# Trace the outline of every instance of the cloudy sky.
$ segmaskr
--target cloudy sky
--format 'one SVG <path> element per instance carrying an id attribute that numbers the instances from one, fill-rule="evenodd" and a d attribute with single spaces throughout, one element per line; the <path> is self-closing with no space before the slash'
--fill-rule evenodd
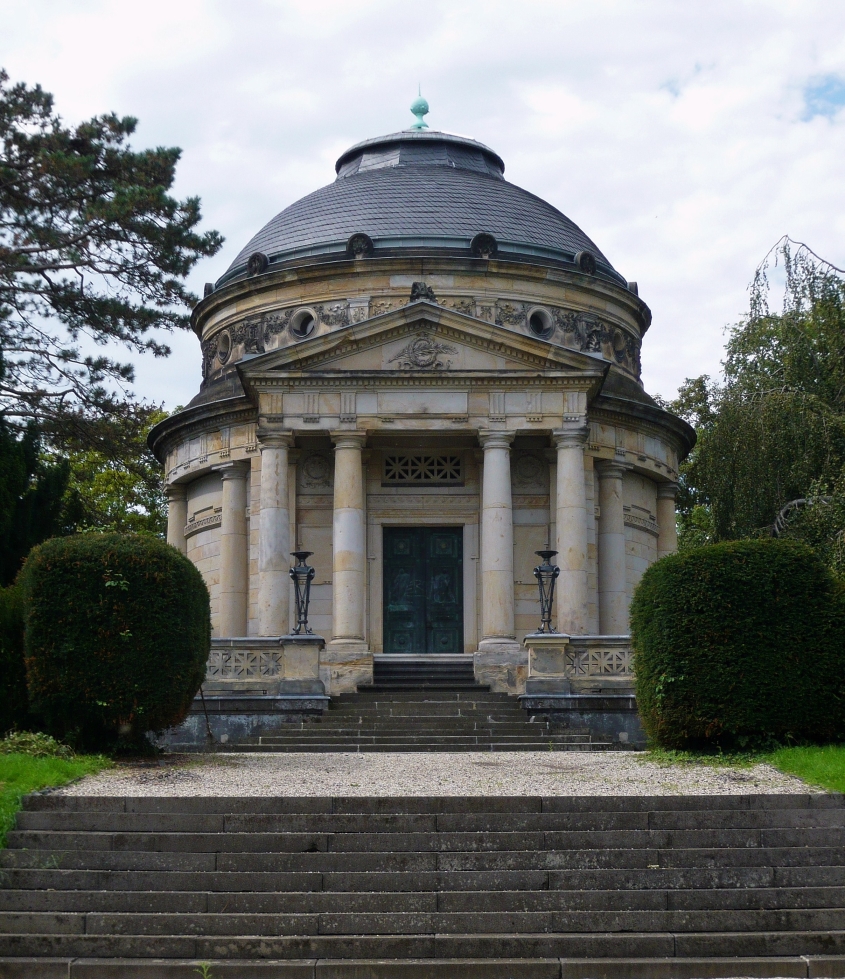
<path id="1" fill-rule="evenodd" d="M 845 267 L 845 6 L 844 0 L 453 0 L 410 3 L 391 0 L 148 0 L 138 5 L 116 0 L 0 0 L 0 62 L 15 81 L 37 82 L 55 95 L 58 109 L 71 123 L 107 110 L 140 118 L 135 146 L 178 145 L 184 150 L 176 192 L 201 196 L 206 223 L 228 239 L 219 256 L 201 263 L 191 281 L 196 291 L 220 275 L 254 232 L 287 204 L 334 179 L 333 161 L 352 142 L 406 127 L 413 121 L 407 109 L 420 85 L 431 106 L 430 127 L 475 137 L 491 146 L 506 160 L 506 177 L 551 202 L 583 228 L 653 309 L 654 322 L 643 349 L 645 387 L 669 397 L 687 376 L 718 374 L 726 327 L 747 308 L 747 285 L 757 264 L 783 233 L 806 242 L 836 265 Z M 144 359 L 138 366 L 138 393 L 171 407 L 188 401 L 199 387 L 199 348 L 193 335 L 175 337 L 169 361 Z"/>

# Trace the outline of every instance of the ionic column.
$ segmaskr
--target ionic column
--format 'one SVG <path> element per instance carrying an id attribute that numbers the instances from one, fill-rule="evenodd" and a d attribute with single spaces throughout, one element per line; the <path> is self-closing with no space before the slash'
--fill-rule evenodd
<path id="1" fill-rule="evenodd" d="M 290 556 L 290 530 L 288 453 L 293 441 L 291 432 L 264 434 L 259 432 L 261 460 L 259 535 L 258 630 L 260 636 L 281 636 L 289 633 L 290 580 L 289 576 Z"/>
<path id="2" fill-rule="evenodd" d="M 657 518 L 659 537 L 658 535 L 657 554 L 658 558 L 674 553 L 677 549 L 677 527 L 675 502 L 678 488 L 678 484 L 674 482 L 658 483 L 657 490 Z"/>
<path id="3" fill-rule="evenodd" d="M 482 490 L 481 530 L 482 639 L 478 646 L 481 650 L 515 645 L 513 552 L 514 548 L 510 461 L 510 445 L 514 437 L 513 432 L 479 432 L 479 439 L 484 452 Z"/>
<path id="4" fill-rule="evenodd" d="M 223 481 L 220 544 L 220 589 L 218 627 L 220 636 L 226 638 L 247 636 L 248 560 L 248 542 L 246 517 L 248 465 L 241 463 L 234 463 L 221 471 Z"/>
<path id="5" fill-rule="evenodd" d="M 588 633 L 587 525 L 584 451 L 589 431 L 588 425 L 580 425 L 572 428 L 554 431 L 553 438 L 557 453 L 556 518 L 556 537 L 557 561 L 560 571 L 556 594 L 558 632 L 571 635 L 583 635 Z"/>
<path id="6" fill-rule="evenodd" d="M 167 531 L 167 543 L 173 546 L 183 554 L 187 554 L 187 543 L 185 535 L 185 529 L 187 522 L 187 493 L 185 484 L 170 484 L 164 489 L 168 502 Z"/>
<path id="7" fill-rule="evenodd" d="M 622 464 L 606 460 L 597 460 L 595 464 L 599 482 L 598 563 L 598 588 L 600 633 L 604 635 L 621 635 L 628 633 L 628 616 L 625 533 L 623 503 L 623 477 L 627 467 Z"/>
<path id="8" fill-rule="evenodd" d="M 332 435 L 335 451 L 333 530 L 333 645 L 364 644 L 366 570 L 365 509 L 362 453 L 366 440 L 366 434 L 351 432 Z"/>

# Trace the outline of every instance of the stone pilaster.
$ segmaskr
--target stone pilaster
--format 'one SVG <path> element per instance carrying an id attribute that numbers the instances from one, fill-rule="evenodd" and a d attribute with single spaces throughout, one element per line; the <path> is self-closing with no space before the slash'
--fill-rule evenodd
<path id="1" fill-rule="evenodd" d="M 228 638 L 247 636 L 248 572 L 248 542 L 246 517 L 248 466 L 240 461 L 221 469 L 222 483 L 222 505 L 220 543 L 220 581 L 218 631 L 219 637 Z"/>
<path id="2" fill-rule="evenodd" d="M 516 640 L 514 613 L 514 547 L 510 457 L 510 446 L 515 434 L 507 432 L 481 431 L 478 436 L 484 453 L 482 485 L 481 526 L 482 633 L 479 649 L 485 651 L 513 649 L 517 653 L 520 648 Z"/>
<path id="3" fill-rule="evenodd" d="M 259 429 L 259 445 L 261 452 L 261 482 L 260 486 L 258 616 L 259 636 L 281 636 L 289 633 L 290 591 L 289 567 L 291 562 L 288 457 L 293 438 L 291 432 L 264 432 Z"/>
<path id="4" fill-rule="evenodd" d="M 365 433 L 343 432 L 332 435 L 335 448 L 334 500 L 333 517 L 333 629 L 332 646 L 366 648 L 365 635 L 366 546 L 363 453 L 366 437 Z"/>
<path id="5" fill-rule="evenodd" d="M 557 630 L 574 636 L 588 633 L 587 523 L 584 452 L 589 430 L 586 424 L 582 423 L 566 427 L 553 433 L 553 439 L 557 452 L 556 508 L 555 512 L 557 561 L 561 571 L 556 590 Z"/>
<path id="6" fill-rule="evenodd" d="M 187 522 L 187 492 L 185 484 L 171 484 L 166 487 L 165 491 L 168 502 L 167 533 L 167 543 L 173 546 L 183 554 L 187 554 L 187 541 L 185 535 L 185 529 Z"/>
<path id="7" fill-rule="evenodd" d="M 596 460 L 595 464 L 599 482 L 598 568 L 599 625 L 601 635 L 621 635 L 629 632 L 628 615 L 625 532 L 623 502 L 623 477 L 627 467 L 623 464 L 608 460 Z"/>
<path id="8" fill-rule="evenodd" d="M 658 559 L 669 554 L 675 553 L 677 549 L 677 523 L 675 502 L 678 489 L 678 484 L 674 482 L 658 483 L 657 490 L 657 521 L 659 534 L 657 547 Z"/>

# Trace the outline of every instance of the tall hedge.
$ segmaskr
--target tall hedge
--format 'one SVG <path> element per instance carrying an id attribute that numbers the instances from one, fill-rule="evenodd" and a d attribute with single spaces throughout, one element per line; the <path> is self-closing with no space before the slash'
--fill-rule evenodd
<path id="1" fill-rule="evenodd" d="M 90 533 L 47 541 L 32 550 L 20 575 L 25 604 L 25 656 L 30 702 L 50 733 L 86 748 L 105 748 L 142 742 L 144 732 L 161 730 L 182 721 L 203 679 L 210 645 L 209 595 L 201 575 L 185 557 L 159 539 L 138 534 Z"/>
<path id="2" fill-rule="evenodd" d="M 770 539 L 721 543 L 666 557 L 645 571 L 630 606 L 639 711 L 648 736 L 663 747 L 686 748 L 713 745 L 743 747 L 772 742 L 824 742 L 845 736 L 845 593 L 813 550 L 798 542 Z"/>
<path id="3" fill-rule="evenodd" d="M 0 737 L 14 727 L 22 728 L 28 725 L 29 713 L 23 643 L 23 607 L 20 589 L 13 585 L 0 590 Z"/>

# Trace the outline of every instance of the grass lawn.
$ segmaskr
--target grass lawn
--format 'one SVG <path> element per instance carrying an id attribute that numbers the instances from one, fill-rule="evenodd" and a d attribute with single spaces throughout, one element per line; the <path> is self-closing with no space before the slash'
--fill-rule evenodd
<path id="1" fill-rule="evenodd" d="M 70 760 L 52 757 L 34 757 L 24 754 L 0 754 L 0 847 L 5 846 L 6 833 L 12 826 L 23 796 L 30 792 L 49 787 L 62 785 L 88 774 L 94 773 L 111 765 L 110 759 L 100 756 L 78 756 Z"/>
<path id="2" fill-rule="evenodd" d="M 676 751 L 654 748 L 642 754 L 643 760 L 654 762 L 660 765 L 705 765 L 717 767 L 746 767 L 759 763 L 768 763 L 784 773 L 796 776 L 809 784 L 835 792 L 845 792 L 845 745 L 817 746 L 783 748 L 773 752 L 727 753 Z"/>
<path id="3" fill-rule="evenodd" d="M 845 792 L 845 745 L 830 745 L 818 747 L 803 747 L 783 748 L 762 758 L 782 771 L 796 776 L 810 784 L 837 792 Z"/>

